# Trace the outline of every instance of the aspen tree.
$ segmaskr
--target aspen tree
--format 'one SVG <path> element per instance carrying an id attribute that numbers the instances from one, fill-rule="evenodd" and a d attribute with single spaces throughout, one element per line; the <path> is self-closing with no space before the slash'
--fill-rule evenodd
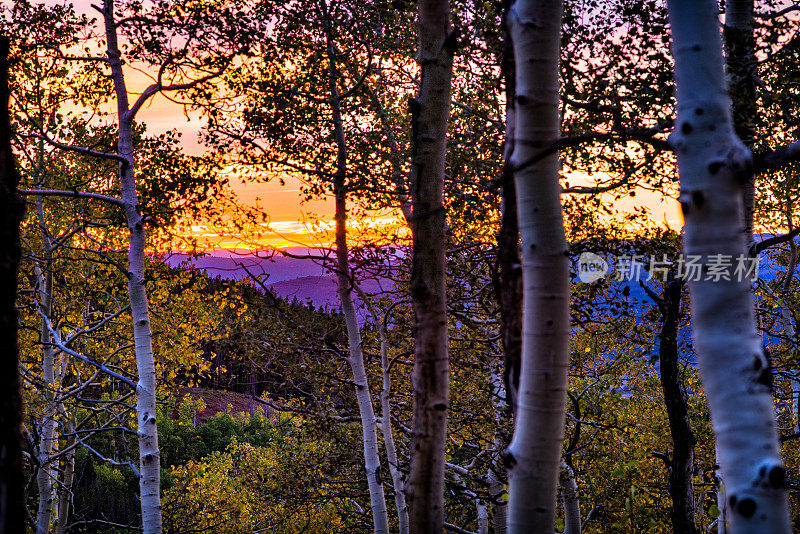
<path id="1" fill-rule="evenodd" d="M 564 534 L 581 534 L 582 529 L 579 493 L 574 471 L 567 463 L 562 461 L 560 471 L 560 482 L 564 512 Z"/>
<path id="2" fill-rule="evenodd" d="M 516 67 L 515 131 L 514 149 L 511 159 L 515 172 L 523 273 L 523 315 L 521 368 L 513 439 L 504 460 L 509 470 L 509 531 L 513 533 L 552 533 L 555 525 L 556 499 L 566 406 L 567 376 L 569 364 L 569 260 L 561 210 L 558 155 L 537 156 L 544 147 L 550 146 L 559 138 L 559 52 L 562 3 L 557 0 L 541 1 L 517 0 L 510 9 L 507 21 L 513 41 Z"/>
<path id="3" fill-rule="evenodd" d="M 17 329 L 17 312 L 15 306 L 17 287 L 17 276 L 20 258 L 19 226 L 25 206 L 17 192 L 19 178 L 11 148 L 11 129 L 8 105 L 9 101 L 8 65 L 9 39 L 0 35 L 0 214 L 0 242 L 2 246 L 0 253 L 0 355 L 0 426 L 3 430 L 0 440 L 0 533 L 20 533 L 25 531 L 25 484 L 22 467 L 21 421 L 22 411 L 18 366 L 19 357 Z"/>
<path id="4" fill-rule="evenodd" d="M 374 320 L 378 330 L 380 346 L 382 385 L 380 396 L 382 424 L 382 431 L 388 466 L 395 492 L 395 503 L 398 513 L 398 534 L 409 534 L 408 508 L 406 503 L 403 477 L 400 466 L 391 420 L 391 385 L 392 381 L 389 357 L 389 341 L 385 322 L 386 318 L 381 318 L 373 302 L 358 286 L 354 286 L 360 298 L 365 304 Z"/>
<path id="5" fill-rule="evenodd" d="M 753 29 L 754 0 L 728 0 L 725 4 L 725 17 L 724 40 L 726 55 L 726 69 L 730 82 L 729 92 L 732 102 L 732 113 L 735 131 L 744 144 L 752 150 L 755 140 L 756 102 L 756 75 L 757 61 L 755 55 L 755 39 Z M 755 203 L 755 174 L 749 171 L 743 190 L 743 205 L 744 231 L 749 241 L 753 241 L 753 234 Z"/>
<path id="6" fill-rule="evenodd" d="M 347 146 L 340 105 L 342 100 L 337 85 L 338 66 L 336 59 L 337 52 L 333 38 L 326 0 L 319 2 L 323 13 L 329 66 L 328 73 L 328 87 L 330 94 L 330 108 L 336 147 L 336 168 L 333 178 L 333 188 L 335 199 L 335 212 L 336 276 L 339 296 L 345 321 L 348 341 L 349 363 L 352 372 L 362 429 L 363 454 L 373 520 L 373 530 L 376 534 L 389 533 L 388 518 L 380 471 L 380 460 L 378 446 L 377 421 L 374 411 L 369 383 L 364 363 L 362 339 L 352 295 L 352 283 L 347 238 L 347 195 L 346 182 L 348 161 Z"/>
<path id="7" fill-rule="evenodd" d="M 419 55 L 421 82 L 417 98 L 410 101 L 412 116 L 412 162 L 411 179 L 413 248 L 412 253 L 411 292 L 415 316 L 414 403 L 412 456 L 407 496 L 410 507 L 410 530 L 415 533 L 442 532 L 444 520 L 444 472 L 449 394 L 449 369 L 445 277 L 445 218 L 443 194 L 448 115 L 450 107 L 452 64 L 456 38 L 450 27 L 450 12 L 447 0 L 419 0 L 418 5 Z"/>
<path id="8" fill-rule="evenodd" d="M 671 519 L 674 532 L 693 534 L 697 532 L 695 521 L 694 491 L 692 482 L 694 469 L 694 451 L 696 440 L 691 425 L 685 392 L 681 384 L 678 337 L 680 325 L 681 295 L 683 284 L 681 279 L 672 279 L 664 285 L 661 297 L 646 286 L 641 285 L 656 304 L 662 316 L 662 328 L 658 335 L 659 343 L 658 355 L 662 390 L 672 441 L 672 449 L 671 458 L 667 456 L 669 471 L 669 492 L 672 500 Z"/>
<path id="9" fill-rule="evenodd" d="M 133 137 L 133 120 L 137 111 L 130 106 L 117 35 L 117 26 L 114 14 L 114 0 L 104 0 L 103 9 L 108 59 L 117 103 L 118 137 L 118 153 L 123 159 L 119 165 L 120 188 L 129 235 L 128 264 L 128 292 L 132 315 L 136 362 L 138 376 L 136 409 L 138 425 L 137 433 L 139 444 L 139 482 L 143 531 L 147 534 L 156 534 L 162 532 L 160 489 L 160 453 L 156 422 L 156 379 L 148 298 L 145 283 L 145 228 L 136 188 Z"/>
<path id="10" fill-rule="evenodd" d="M 751 163 L 751 154 L 735 134 L 723 66 L 722 44 L 716 2 L 709 0 L 669 0 L 668 7 L 671 26 L 677 96 L 677 122 L 670 140 L 676 152 L 681 185 L 680 201 L 685 221 L 684 251 L 686 255 L 700 257 L 705 267 L 698 280 L 689 278 L 693 321 L 693 335 L 714 428 L 731 533 L 787 533 L 791 531 L 785 487 L 785 469 L 780 456 L 770 384 L 771 369 L 756 334 L 750 278 L 736 276 L 732 269 L 728 272 L 730 280 L 706 277 L 708 265 L 716 257 L 738 258 L 747 256 L 746 235 L 742 232 L 743 210 L 743 191 Z"/>

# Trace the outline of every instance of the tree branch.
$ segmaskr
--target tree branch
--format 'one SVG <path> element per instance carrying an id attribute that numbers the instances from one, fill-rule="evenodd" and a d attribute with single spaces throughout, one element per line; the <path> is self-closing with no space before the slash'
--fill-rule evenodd
<path id="1" fill-rule="evenodd" d="M 753 244 L 750 249 L 750 253 L 753 257 L 762 251 L 775 245 L 783 243 L 792 239 L 798 235 L 800 235 L 800 226 L 788 233 L 772 237 Z"/>
<path id="2" fill-rule="evenodd" d="M 766 170 L 773 169 L 780 169 L 789 164 L 800 160 L 800 141 L 794 141 L 794 142 L 769 152 L 755 154 L 753 164 L 753 172 L 757 174 Z"/>
<path id="3" fill-rule="evenodd" d="M 32 137 L 43 140 L 54 147 L 64 150 L 102 159 L 112 159 L 121 162 L 125 162 L 125 159 L 121 156 L 117 154 L 98 151 L 74 145 L 71 145 L 59 142 L 46 135 L 40 126 L 40 133 L 34 133 L 26 134 L 17 132 L 17 135 L 24 138 L 28 138 Z"/>
<path id="4" fill-rule="evenodd" d="M 39 189 L 27 190 L 21 189 L 17 191 L 22 195 L 29 196 L 53 196 L 90 199 L 102 201 L 118 207 L 125 207 L 126 205 L 124 201 L 118 198 L 100 194 L 87 192 L 82 192 L 74 190 L 37 190 Z"/>
<path id="5" fill-rule="evenodd" d="M 221 66 L 218 70 L 207 75 L 187 83 L 166 85 L 162 85 L 162 77 L 165 66 L 170 62 L 165 63 L 160 69 L 157 81 L 146 88 L 131 107 L 125 115 L 124 120 L 128 121 L 132 121 L 137 113 L 149 98 L 160 92 L 177 91 L 189 89 L 193 88 L 200 84 L 218 77 L 222 75 L 231 62 L 231 58 L 226 58 Z"/>

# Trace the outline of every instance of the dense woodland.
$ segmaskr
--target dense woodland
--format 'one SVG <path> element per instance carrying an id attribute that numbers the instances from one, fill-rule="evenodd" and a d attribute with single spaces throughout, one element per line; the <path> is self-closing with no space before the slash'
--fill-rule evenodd
<path id="1" fill-rule="evenodd" d="M 0 396 L 0 532 L 431 533 L 785 533 L 800 530 L 800 356 L 796 203 L 800 198 L 800 5 L 786 0 L 416 0 L 100 0 L 90 2 L 2 0 L 0 39 Z M 200 255 L 211 246 L 208 235 L 225 238 L 264 261 L 284 256 L 321 265 L 336 283 L 337 306 L 321 308 L 275 293 L 266 274 L 240 266 L 235 280 L 169 260 L 175 251 Z M 244 203 L 236 193 L 269 181 L 300 181 L 297 203 L 329 198 L 333 220 L 317 219 L 303 248 L 271 249 L 258 245 L 270 228 L 269 198 Z M 198 140 L 150 127 L 141 116 L 153 102 L 172 106 L 175 126 L 191 119 Z M 579 277 L 584 253 L 605 262 L 612 273 L 589 283 Z M 680 201 L 683 228 L 652 215 L 670 198 Z M 758 259 L 758 276 L 740 277 L 721 258 Z M 685 269 L 688 256 L 698 259 L 694 278 Z"/>

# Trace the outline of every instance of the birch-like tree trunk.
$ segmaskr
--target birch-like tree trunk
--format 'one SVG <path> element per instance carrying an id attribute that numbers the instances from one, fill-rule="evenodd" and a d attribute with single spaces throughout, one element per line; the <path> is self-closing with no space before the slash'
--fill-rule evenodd
<path id="1" fill-rule="evenodd" d="M 574 472 L 567 463 L 562 461 L 560 471 L 560 483 L 564 513 L 564 529 L 563 534 L 581 534 L 582 526 L 580 507 L 579 492 Z"/>
<path id="2" fill-rule="evenodd" d="M 487 489 L 491 502 L 491 520 L 494 534 L 505 534 L 507 530 L 508 507 L 507 503 L 502 502 L 503 496 L 506 492 L 506 488 L 499 476 L 494 471 L 502 467 L 499 462 L 491 467 L 487 477 L 488 488 Z M 494 442 L 497 447 L 501 446 L 500 439 L 496 438 Z"/>
<path id="3" fill-rule="evenodd" d="M 793 362 L 797 362 L 800 355 L 798 348 L 798 341 L 792 315 L 788 304 L 792 289 L 792 282 L 798 261 L 798 248 L 794 238 L 788 240 L 789 252 L 789 260 L 781 287 L 781 293 L 779 299 L 783 329 L 790 345 L 790 349 Z M 798 378 L 800 370 L 794 369 L 791 374 L 791 386 L 792 390 L 791 411 L 793 418 L 793 433 L 800 433 L 800 382 Z M 789 233 L 793 230 L 794 224 L 792 216 L 792 201 L 788 201 L 786 207 L 786 216 Z"/>
<path id="4" fill-rule="evenodd" d="M 46 404 L 39 431 L 40 438 L 37 453 L 39 468 L 37 474 L 37 483 L 39 498 L 37 516 L 37 534 L 49 534 L 52 521 L 53 510 L 57 505 L 54 483 L 56 479 L 57 470 L 51 457 L 54 451 L 57 438 L 57 421 L 59 406 L 57 390 L 61 382 L 57 379 L 55 350 L 46 319 L 42 318 L 40 331 L 42 350 L 42 380 L 44 384 Z M 38 282 L 37 289 L 41 313 L 48 318 L 52 318 L 52 250 L 42 220 L 42 199 L 38 198 L 37 205 L 45 251 L 45 269 L 35 265 Z"/>
<path id="5" fill-rule="evenodd" d="M 21 255 L 19 233 L 19 227 L 24 211 L 24 203 L 17 193 L 19 179 L 11 147 L 11 129 L 8 105 L 9 101 L 9 86 L 8 67 L 9 39 L 0 35 L 0 356 L 0 444 L 0 533 L 25 533 L 25 483 L 23 472 L 21 434 L 22 404 L 20 392 L 16 302 L 18 268 Z"/>
<path id="6" fill-rule="evenodd" d="M 691 427 L 685 395 L 681 385 L 679 364 L 678 337 L 682 284 L 681 280 L 671 280 L 666 285 L 662 297 L 656 301 L 661 312 L 663 321 L 659 339 L 659 359 L 662 390 L 667 413 L 672 441 L 672 455 L 670 460 L 669 491 L 672 501 L 671 517 L 673 532 L 685 534 L 696 534 L 693 482 L 695 437 Z"/>
<path id="7" fill-rule="evenodd" d="M 385 322 L 379 315 L 374 305 L 364 292 L 355 286 L 359 296 L 366 305 L 378 328 L 380 348 L 382 379 L 382 386 L 380 395 L 382 426 L 382 431 L 389 469 L 393 484 L 395 494 L 394 499 L 398 514 L 398 534 L 409 534 L 409 525 L 408 508 L 406 503 L 403 476 L 400 466 L 391 420 L 391 372 L 388 352 L 389 344 Z"/>
<path id="8" fill-rule="evenodd" d="M 337 150 L 336 170 L 333 179 L 335 207 L 336 276 L 339 296 L 345 321 L 348 339 L 349 363 L 352 372 L 362 429 L 363 452 L 373 520 L 373 529 L 376 534 L 388 534 L 388 516 L 380 472 L 380 459 L 378 446 L 377 423 L 363 357 L 362 340 L 355 308 L 352 297 L 352 283 L 350 270 L 346 223 L 347 219 L 346 195 L 347 155 L 347 144 L 341 114 L 340 97 L 337 85 L 337 69 L 336 54 L 325 0 L 321 4 L 325 18 L 327 49 L 329 63 L 328 76 L 333 132 Z"/>
<path id="9" fill-rule="evenodd" d="M 502 190 L 502 217 L 497 239 L 498 268 L 495 290 L 500 309 L 500 331 L 502 338 L 504 354 L 504 374 L 506 402 L 515 414 L 520 371 L 522 318 L 522 275 L 519 245 L 519 224 L 517 210 L 517 199 L 511 157 L 514 149 L 515 129 L 514 103 L 516 94 L 515 83 L 516 72 L 514 61 L 513 41 L 508 35 L 507 26 L 502 59 L 503 77 L 505 81 L 506 111 L 503 163 L 500 179 Z M 504 21 L 508 16 L 511 0 L 503 0 Z"/>
<path id="10" fill-rule="evenodd" d="M 61 482 L 59 486 L 58 507 L 58 526 L 55 534 L 65 534 L 67 530 L 70 508 L 71 510 L 73 492 L 72 488 L 74 480 L 75 470 L 75 449 L 71 447 L 75 442 L 74 434 L 75 430 L 74 420 L 68 417 L 65 422 L 65 433 L 70 435 L 67 439 L 66 448 L 70 449 L 64 457 Z"/>
<path id="11" fill-rule="evenodd" d="M 136 408 L 138 429 L 140 475 L 139 482 L 143 531 L 147 534 L 162 533 L 162 520 L 160 496 L 160 455 L 156 419 L 156 379 L 148 298 L 145 285 L 145 230 L 136 187 L 133 129 L 134 114 L 130 109 L 126 84 L 118 41 L 114 12 L 114 0 L 104 0 L 103 9 L 108 59 L 117 102 L 118 124 L 118 153 L 123 159 L 119 166 L 120 186 L 127 226 L 129 230 L 128 270 L 128 292 L 131 308 L 136 362 L 138 375 Z"/>
<path id="12" fill-rule="evenodd" d="M 524 289 L 521 372 L 513 439 L 503 458 L 509 470 L 509 530 L 513 533 L 553 533 L 555 521 L 557 492 L 566 406 L 567 376 L 569 364 L 569 261 L 561 211 L 558 155 L 552 154 L 530 162 L 543 148 L 551 146 L 559 137 L 559 51 L 562 3 L 558 0 L 517 0 L 510 10 L 507 21 L 513 41 L 516 65 L 515 138 L 512 163 L 514 167 L 520 230 Z"/>
<path id="13" fill-rule="evenodd" d="M 492 526 L 494 534 L 505 534 L 507 530 L 507 514 L 508 506 L 503 497 L 507 489 L 498 473 L 502 472 L 503 468 L 499 452 L 505 448 L 504 436 L 505 432 L 501 432 L 507 412 L 503 407 L 509 403 L 509 399 L 506 387 L 509 378 L 508 372 L 508 352 L 506 352 L 502 371 L 491 360 L 488 371 L 493 389 L 493 395 L 495 430 L 493 445 L 494 450 L 498 451 L 492 459 L 486 476 L 487 492 L 489 496 Z"/>
<path id="14" fill-rule="evenodd" d="M 380 459 L 378 446 L 377 423 L 372 403 L 372 397 L 364 364 L 361 336 L 352 294 L 346 233 L 346 203 L 344 185 L 344 176 L 334 178 L 336 237 L 337 278 L 338 290 L 348 337 L 349 362 L 353 376 L 358 407 L 362 426 L 363 452 L 375 533 L 388 533 L 388 518 L 385 499 L 380 472 Z M 336 138 L 340 136 L 341 120 L 333 122 L 338 124 Z"/>
<path id="15" fill-rule="evenodd" d="M 685 222 L 684 250 L 687 257 L 699 257 L 704 266 L 699 280 L 689 279 L 692 309 L 694 339 L 717 442 L 718 458 L 724 482 L 730 530 L 733 534 L 754 533 L 789 533 L 790 529 L 784 467 L 780 456 L 770 384 L 771 370 L 756 332 L 750 278 L 736 275 L 732 267 L 727 273 L 731 280 L 709 278 L 709 264 L 720 258 L 728 258 L 734 263 L 747 255 L 746 237 L 742 231 L 743 211 L 743 190 L 752 156 L 734 131 L 723 66 L 722 46 L 716 1 L 712 0 L 668 0 L 668 7 L 672 31 L 678 115 L 671 141 L 676 152 L 681 184 L 680 200 Z"/>
<path id="16" fill-rule="evenodd" d="M 753 22 L 754 0 L 726 0 L 725 5 L 725 19 L 724 40 L 726 52 L 726 71 L 730 81 L 729 92 L 732 103 L 732 113 L 735 132 L 747 147 L 752 149 L 755 141 L 757 60 L 755 54 L 755 41 Z M 743 209 L 744 231 L 750 245 L 753 238 L 755 203 L 755 174 L 748 171 L 742 193 L 743 197 Z"/>
<path id="17" fill-rule="evenodd" d="M 449 394 L 449 367 L 445 275 L 445 212 L 443 196 L 446 145 L 453 57 L 456 39 L 450 28 L 450 12 L 447 0 L 418 0 L 418 16 L 421 81 L 417 98 L 410 101 L 412 120 L 412 157 L 411 180 L 413 249 L 412 254 L 411 293 L 415 315 L 415 355 L 413 375 L 414 401 L 412 454 L 407 496 L 410 507 L 410 530 L 414 533 L 442 532 L 444 518 L 444 472 Z"/>

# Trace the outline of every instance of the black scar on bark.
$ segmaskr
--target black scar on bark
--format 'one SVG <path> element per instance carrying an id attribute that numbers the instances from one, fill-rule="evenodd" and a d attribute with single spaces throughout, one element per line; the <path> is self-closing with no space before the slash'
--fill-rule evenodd
<path id="1" fill-rule="evenodd" d="M 703 192 L 698 190 L 692 192 L 692 203 L 699 208 L 702 208 L 705 202 L 705 196 Z"/>
<path id="2" fill-rule="evenodd" d="M 780 488 L 784 487 L 785 481 L 786 469 L 781 466 L 774 466 L 770 471 L 768 477 L 769 482 L 773 487 Z"/>
<path id="3" fill-rule="evenodd" d="M 755 513 L 757 509 L 757 503 L 752 497 L 746 497 L 741 499 L 736 507 L 736 511 L 741 515 L 746 518 L 752 517 Z"/>

